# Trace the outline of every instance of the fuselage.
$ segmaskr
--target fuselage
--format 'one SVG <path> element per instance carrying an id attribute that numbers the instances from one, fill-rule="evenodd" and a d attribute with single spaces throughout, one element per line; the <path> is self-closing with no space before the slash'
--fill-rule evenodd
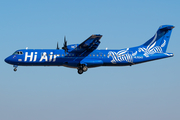
<path id="1" fill-rule="evenodd" d="M 107 66 L 121 66 L 132 65 L 140 63 L 149 61 L 163 58 L 167 57 L 171 57 L 174 55 L 171 53 L 161 53 L 157 51 L 156 52 L 156 53 L 151 54 L 150 52 L 146 51 L 143 52 L 139 47 L 135 47 L 133 48 L 129 48 L 117 50 L 95 50 L 91 53 L 87 55 L 78 55 L 69 53 L 65 53 L 65 51 L 61 49 L 62 50 L 52 49 L 22 49 L 18 50 L 13 54 L 5 59 L 6 62 L 13 65 L 24 66 L 62 66 L 76 68 L 81 64 L 86 64 L 86 66 L 90 68 L 90 67 Z"/>

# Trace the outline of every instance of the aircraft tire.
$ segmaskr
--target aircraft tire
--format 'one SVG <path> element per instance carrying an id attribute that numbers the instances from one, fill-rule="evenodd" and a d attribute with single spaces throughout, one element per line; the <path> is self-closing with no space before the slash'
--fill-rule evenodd
<path id="1" fill-rule="evenodd" d="M 78 73 L 81 74 L 83 73 L 83 69 L 78 69 Z"/>
<path id="2" fill-rule="evenodd" d="M 85 66 L 82 68 L 84 73 L 85 72 L 89 69 L 87 68 L 89 67 Z"/>
<path id="3" fill-rule="evenodd" d="M 17 68 L 14 68 L 15 73 L 17 70 Z"/>

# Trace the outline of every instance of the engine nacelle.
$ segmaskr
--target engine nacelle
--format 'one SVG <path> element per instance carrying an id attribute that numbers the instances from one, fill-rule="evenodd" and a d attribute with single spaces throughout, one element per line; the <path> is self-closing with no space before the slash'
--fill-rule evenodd
<path id="1" fill-rule="evenodd" d="M 67 46 L 68 52 L 70 52 L 78 46 L 80 44 L 72 44 Z"/>

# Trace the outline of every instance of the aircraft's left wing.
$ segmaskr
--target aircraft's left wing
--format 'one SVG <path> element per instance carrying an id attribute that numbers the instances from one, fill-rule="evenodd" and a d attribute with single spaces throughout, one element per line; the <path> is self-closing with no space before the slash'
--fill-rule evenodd
<path id="1" fill-rule="evenodd" d="M 100 40 L 102 36 L 103 35 L 98 34 L 96 35 L 91 35 L 90 37 L 80 44 L 69 53 L 72 53 L 79 56 L 86 56 L 96 49 L 99 45 L 100 44 Z"/>

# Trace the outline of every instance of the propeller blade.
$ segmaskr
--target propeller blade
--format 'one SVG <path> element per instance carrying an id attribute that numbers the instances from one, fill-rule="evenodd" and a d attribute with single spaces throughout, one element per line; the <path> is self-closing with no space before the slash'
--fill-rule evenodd
<path id="1" fill-rule="evenodd" d="M 58 41 L 57 43 L 57 48 L 59 51 Z"/>
<path id="2" fill-rule="evenodd" d="M 64 35 L 64 47 L 67 47 L 66 35 L 65 37 Z"/>
<path id="3" fill-rule="evenodd" d="M 65 51 L 65 53 L 68 51 L 67 47 L 67 43 L 66 36 L 64 36 L 64 43 L 62 49 L 66 50 Z"/>

